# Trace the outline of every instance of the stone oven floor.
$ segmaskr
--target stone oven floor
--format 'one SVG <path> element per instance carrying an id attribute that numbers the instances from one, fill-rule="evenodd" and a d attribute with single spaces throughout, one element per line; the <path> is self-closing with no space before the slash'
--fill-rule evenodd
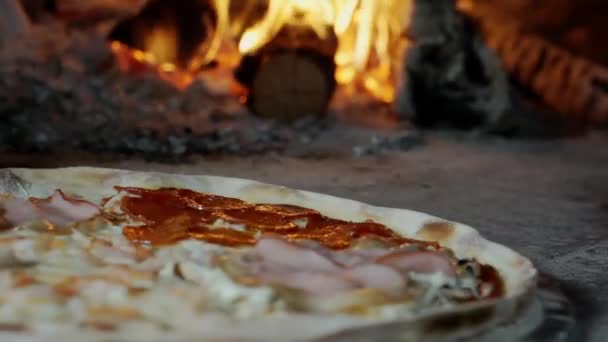
<path id="1" fill-rule="evenodd" d="M 425 143 L 410 150 L 372 157 L 328 156 L 287 157 L 278 155 L 235 157 L 196 158 L 185 163 L 155 163 L 137 159 L 104 158 L 100 160 L 90 155 L 43 156 L 39 155 L 0 155 L 0 167 L 54 167 L 83 165 L 192 174 L 209 174 L 247 178 L 350 198 L 376 205 L 417 210 L 473 226 L 488 238 L 511 247 L 531 258 L 542 272 L 557 280 L 575 304 L 578 317 L 584 324 L 581 330 L 587 332 L 593 341 L 604 341 L 608 330 L 608 136 L 604 133 L 594 133 L 585 138 L 553 141 L 510 141 L 458 135 L 451 133 L 428 134 Z"/>

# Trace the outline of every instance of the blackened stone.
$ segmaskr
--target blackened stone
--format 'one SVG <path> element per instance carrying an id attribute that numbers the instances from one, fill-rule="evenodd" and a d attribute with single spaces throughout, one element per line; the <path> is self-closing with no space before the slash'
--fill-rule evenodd
<path id="1" fill-rule="evenodd" d="M 415 5 L 409 34 L 413 40 L 413 44 L 406 56 L 404 71 L 404 86 L 396 104 L 397 110 L 402 116 L 420 126 L 427 127 L 442 124 L 467 129 L 495 123 L 511 109 L 511 99 L 507 77 L 498 59 L 484 44 L 480 36 L 466 17 L 457 10 L 453 0 L 417 0 Z"/>

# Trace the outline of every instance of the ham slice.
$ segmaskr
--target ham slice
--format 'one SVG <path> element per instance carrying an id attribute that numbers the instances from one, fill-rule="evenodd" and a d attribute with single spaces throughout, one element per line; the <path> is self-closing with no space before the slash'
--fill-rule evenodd
<path id="1" fill-rule="evenodd" d="M 37 217 L 36 208 L 29 202 L 23 199 L 11 198 L 0 199 L 0 215 L 1 229 L 7 229 L 23 223 L 35 220 Z"/>
<path id="2" fill-rule="evenodd" d="M 455 276 L 456 272 L 454 266 L 447 257 L 439 253 L 428 251 L 416 251 L 414 252 L 400 252 L 388 254 L 377 259 L 376 263 L 383 265 L 389 266 L 402 272 L 433 273 L 443 273 L 449 276 Z"/>
<path id="3" fill-rule="evenodd" d="M 260 240 L 255 246 L 255 250 L 263 259 L 266 265 L 273 269 L 303 270 L 315 272 L 335 272 L 340 270 L 339 266 L 335 264 L 329 259 L 311 249 L 303 248 L 287 242 L 278 238 L 269 238 L 267 237 Z"/>
<path id="4" fill-rule="evenodd" d="M 408 272 L 429 273 L 443 273 L 450 276 L 456 275 L 453 265 L 447 257 L 435 252 L 422 250 L 418 251 L 392 251 L 387 249 L 355 250 L 333 251 L 319 245 L 296 245 L 279 238 L 271 237 L 264 237 L 259 240 L 254 250 L 257 258 L 249 258 L 259 264 L 255 267 L 247 266 L 250 271 L 254 270 L 254 276 L 265 282 L 297 289 L 303 290 L 309 293 L 323 296 L 336 294 L 356 289 L 365 288 L 391 291 L 406 286 L 405 276 Z M 340 254 L 342 258 L 335 258 Z"/>
<path id="5" fill-rule="evenodd" d="M 323 296 L 327 295 L 331 295 L 356 289 L 357 287 L 361 287 L 357 282 L 347 278 L 338 273 L 313 272 L 299 271 L 293 271 L 291 272 L 281 273 L 265 272 L 260 275 L 261 280 L 266 282 L 280 285 L 295 289 L 303 290 L 309 293 Z"/>
<path id="6" fill-rule="evenodd" d="M 344 271 L 341 276 L 352 281 L 356 281 L 362 288 L 370 288 L 386 290 L 390 290 L 399 288 L 405 285 L 404 277 L 396 270 L 385 266 L 374 264 L 368 264 L 364 265 L 361 265 Z"/>
<path id="7" fill-rule="evenodd" d="M 51 223 L 58 226 L 63 226 L 70 223 L 89 219 L 99 214 L 100 210 L 97 206 L 89 202 L 82 200 L 68 197 L 60 191 L 56 191 L 53 195 L 45 199 L 32 198 L 28 200 L 16 198 L 8 198 L 0 199 L 0 209 L 2 228 L 6 229 L 29 222 L 37 220 L 46 220 Z"/>

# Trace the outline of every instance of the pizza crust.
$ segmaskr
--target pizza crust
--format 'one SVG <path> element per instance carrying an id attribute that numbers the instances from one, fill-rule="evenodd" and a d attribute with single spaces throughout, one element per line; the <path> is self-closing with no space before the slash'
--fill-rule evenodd
<path id="1" fill-rule="evenodd" d="M 450 310 L 442 309 L 406 320 L 388 322 L 344 315 L 319 316 L 296 314 L 284 314 L 260 319 L 235 322 L 232 318 L 209 314 L 209 322 L 192 322 L 192 331 L 184 330 L 167 336 L 159 337 L 159 332 L 154 330 L 138 329 L 137 336 L 128 336 L 122 331 L 118 337 L 122 340 L 147 338 L 178 338 L 182 340 L 237 339 L 276 341 L 321 339 L 342 340 L 352 340 L 354 331 L 359 335 L 371 338 L 383 336 L 389 331 L 392 340 L 442 340 L 465 336 L 482 336 L 499 325 L 511 324 L 533 307 L 537 271 L 529 260 L 506 247 L 486 240 L 471 227 L 410 210 L 378 207 L 351 200 L 242 179 L 211 176 L 193 176 L 82 167 L 59 169 L 10 169 L 0 170 L 0 193 L 10 193 L 18 197 L 48 197 L 57 189 L 99 204 L 102 199 L 115 193 L 114 186 L 127 186 L 153 188 L 166 187 L 177 187 L 242 199 L 252 203 L 290 204 L 314 209 L 329 217 L 351 221 L 371 220 L 386 225 L 405 237 L 435 241 L 453 250 L 458 258 L 473 258 L 496 267 L 504 280 L 506 295 L 503 299 L 465 305 Z M 43 336 L 45 340 L 56 337 L 58 341 L 82 340 L 83 336 L 81 331 L 74 336 L 52 333 Z M 100 334 L 91 332 L 90 340 L 112 338 L 112 334 Z M 540 321 L 539 316 L 525 322 Z"/>

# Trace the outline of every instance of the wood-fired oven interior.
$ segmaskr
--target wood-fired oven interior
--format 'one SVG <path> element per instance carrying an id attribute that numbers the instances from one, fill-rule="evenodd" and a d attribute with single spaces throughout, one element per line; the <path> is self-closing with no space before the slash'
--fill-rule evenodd
<path id="1" fill-rule="evenodd" d="M 40 151 L 89 150 L 113 154 L 136 154 L 154 158 L 179 157 L 196 154 L 317 153 L 338 150 L 342 153 L 373 154 L 388 150 L 409 149 L 421 143 L 424 131 L 447 128 L 507 137 L 550 138 L 585 134 L 590 128 L 603 126 L 608 120 L 606 53 L 599 43 L 602 2 L 588 0 L 575 4 L 566 0 L 555 3 L 487 0 L 333 1 L 132 0 L 126 1 L 4 0 L 0 13 L 0 143 L 6 151 Z"/>

